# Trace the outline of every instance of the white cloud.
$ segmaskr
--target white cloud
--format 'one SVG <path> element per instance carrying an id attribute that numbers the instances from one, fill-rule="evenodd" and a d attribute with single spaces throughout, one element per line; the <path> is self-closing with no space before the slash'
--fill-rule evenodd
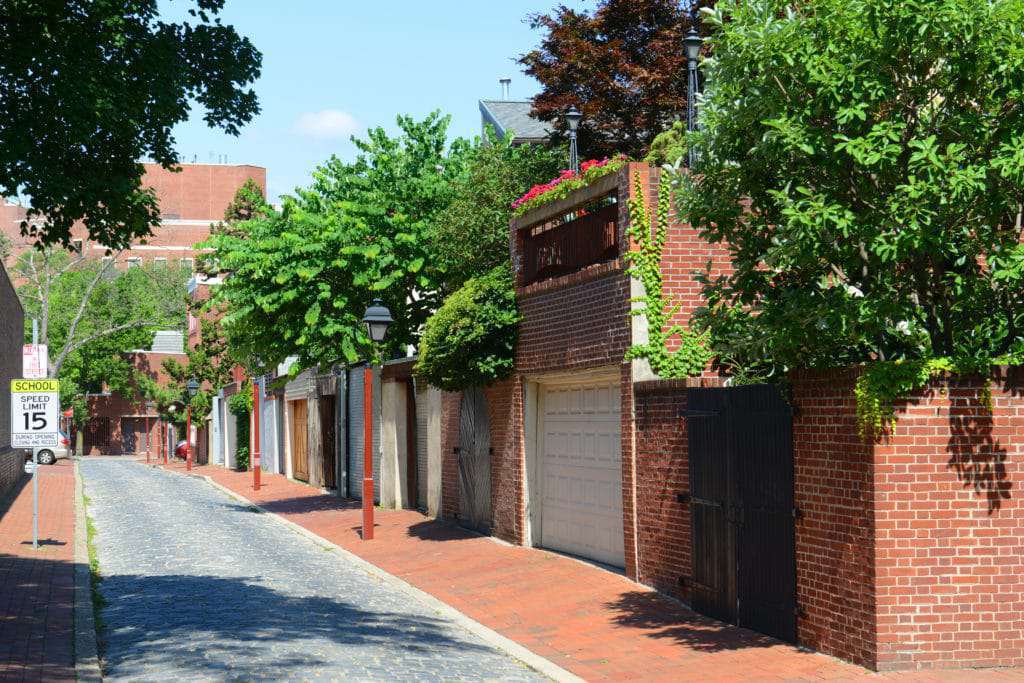
<path id="1" fill-rule="evenodd" d="M 326 139 L 347 138 L 358 131 L 360 127 L 358 121 L 349 113 L 335 109 L 326 109 L 318 112 L 307 112 L 300 115 L 294 125 L 295 132 L 312 137 Z"/>

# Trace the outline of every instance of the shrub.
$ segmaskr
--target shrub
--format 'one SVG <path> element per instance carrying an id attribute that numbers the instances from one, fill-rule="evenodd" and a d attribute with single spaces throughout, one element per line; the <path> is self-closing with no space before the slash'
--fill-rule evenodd
<path id="1" fill-rule="evenodd" d="M 451 295 L 427 322 L 421 338 L 419 358 L 416 368 L 416 373 L 434 386 L 447 391 L 457 391 L 476 386 L 481 386 L 506 377 L 511 373 L 519 317 L 516 309 L 512 274 L 509 265 L 501 265 L 481 277 L 468 280 L 462 287 Z"/>

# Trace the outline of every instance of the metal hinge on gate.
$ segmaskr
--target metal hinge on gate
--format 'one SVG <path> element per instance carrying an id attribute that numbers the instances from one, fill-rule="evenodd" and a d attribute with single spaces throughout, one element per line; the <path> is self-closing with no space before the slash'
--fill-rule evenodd
<path id="1" fill-rule="evenodd" d="M 721 415 L 720 411 L 707 411 L 683 409 L 679 411 L 678 416 L 686 418 L 695 417 L 711 417 Z"/>
<path id="2" fill-rule="evenodd" d="M 803 519 L 804 515 L 803 511 L 797 507 L 792 507 L 792 515 L 794 519 Z"/>
<path id="3" fill-rule="evenodd" d="M 677 493 L 676 496 L 677 502 L 684 504 L 689 504 L 691 500 L 691 497 L 689 493 Z"/>

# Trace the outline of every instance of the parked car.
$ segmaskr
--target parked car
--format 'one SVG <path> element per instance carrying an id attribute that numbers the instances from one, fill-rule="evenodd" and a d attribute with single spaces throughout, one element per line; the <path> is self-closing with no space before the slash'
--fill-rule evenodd
<path id="1" fill-rule="evenodd" d="M 59 459 L 64 458 L 68 458 L 70 454 L 70 440 L 67 434 L 63 430 L 59 430 L 59 445 L 53 448 L 49 447 L 38 447 L 34 449 L 30 457 L 36 458 L 39 464 L 44 465 L 52 465 Z"/>

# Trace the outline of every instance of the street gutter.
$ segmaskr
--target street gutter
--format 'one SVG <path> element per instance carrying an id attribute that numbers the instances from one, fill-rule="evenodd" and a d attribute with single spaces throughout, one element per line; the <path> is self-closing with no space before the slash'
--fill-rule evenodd
<path id="1" fill-rule="evenodd" d="M 97 639 L 87 539 L 87 527 L 84 497 L 84 482 L 81 476 L 78 459 L 74 461 L 75 472 L 74 567 L 74 648 L 76 678 L 80 681 L 98 682 L 102 680 L 102 672 L 99 664 Z"/>

